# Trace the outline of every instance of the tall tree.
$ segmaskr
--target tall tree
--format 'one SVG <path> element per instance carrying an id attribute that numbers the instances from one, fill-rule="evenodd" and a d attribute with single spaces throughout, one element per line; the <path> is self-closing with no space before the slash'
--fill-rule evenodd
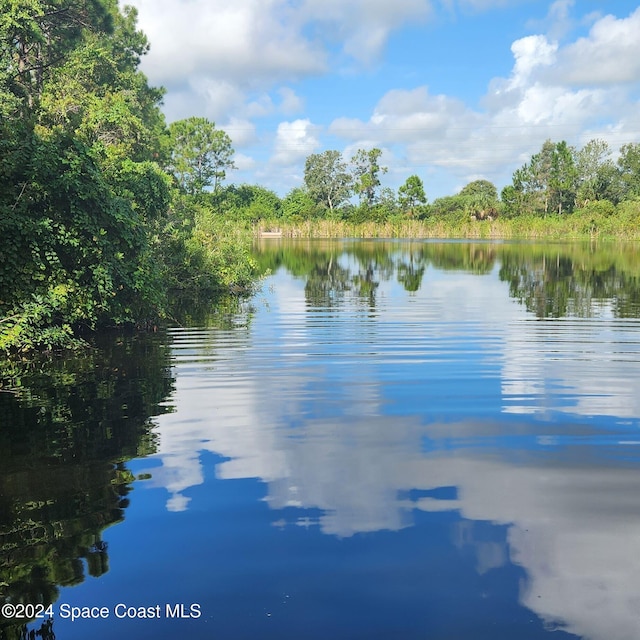
<path id="1" fill-rule="evenodd" d="M 501 192 L 501 200 L 504 206 L 504 214 L 508 217 L 520 214 L 525 212 L 526 196 L 522 190 L 511 184 L 504 187 Z M 516 181 L 514 177 L 514 184 Z"/>
<path id="2" fill-rule="evenodd" d="M 466 200 L 465 206 L 467 213 L 471 213 L 477 219 L 483 219 L 495 216 L 498 203 L 498 196 L 496 187 L 490 181 L 483 179 L 479 179 L 469 183 L 460 191 L 459 196 Z"/>
<path id="3" fill-rule="evenodd" d="M 575 150 L 564 141 L 555 143 L 547 139 L 539 153 L 533 155 L 530 162 L 514 172 L 513 185 L 515 192 L 521 194 L 520 201 L 523 211 L 546 213 L 553 210 L 561 211 L 570 211 L 575 204 L 577 184 L 577 174 L 575 162 Z"/>
<path id="4" fill-rule="evenodd" d="M 376 203 L 377 195 L 377 190 L 380 185 L 380 175 L 387 172 L 387 167 L 380 166 L 379 162 L 382 152 L 379 148 L 374 148 L 368 151 L 360 148 L 352 158 L 353 172 L 356 193 L 359 195 L 361 201 L 370 206 Z"/>
<path id="5" fill-rule="evenodd" d="M 195 195 L 203 192 L 206 187 L 212 186 L 214 193 L 225 178 L 227 170 L 235 168 L 233 161 L 234 151 L 231 144 L 231 140 L 225 132 L 216 128 L 214 123 L 203 117 L 192 117 L 172 123 L 169 128 L 171 143 L 171 152 L 170 169 L 180 186 L 187 194 Z"/>
<path id="6" fill-rule="evenodd" d="M 352 195 L 353 181 L 340 152 L 336 150 L 328 150 L 319 154 L 312 154 L 307 157 L 305 164 L 304 180 L 309 194 L 315 202 L 326 207 L 332 212 L 347 200 Z"/>
<path id="7" fill-rule="evenodd" d="M 4 2 L 0 15 L 0 54 L 3 63 L 1 68 L 6 69 L 5 80 L 8 84 L 8 89 L 22 100 L 22 106 L 32 110 L 43 90 L 45 81 L 50 72 L 62 63 L 69 52 L 75 48 L 88 31 L 107 34 L 113 30 L 113 18 L 117 10 L 113 0 L 9 0 Z"/>
<path id="8" fill-rule="evenodd" d="M 134 9 L 120 12 L 114 0 L 5 0 L 0 15 L 0 122 L 0 282 L 2 293 L 0 304 L 0 350 L 59 345 L 71 333 L 71 325 L 142 321 L 159 313 L 163 295 L 159 281 L 159 268 L 151 253 L 161 217 L 168 207 L 169 188 L 167 177 L 152 160 L 160 147 L 159 138 L 164 126 L 159 104 L 162 91 L 151 89 L 138 69 L 140 57 L 146 50 L 146 38 L 136 30 Z"/>
<path id="9" fill-rule="evenodd" d="M 298 187 L 291 190 L 282 200 L 282 212 L 285 219 L 293 219 L 297 218 L 308 219 L 312 218 L 318 214 L 318 208 L 316 203 L 309 193 L 305 188 Z"/>
<path id="10" fill-rule="evenodd" d="M 112 18 L 112 28 L 108 37 L 94 31 L 87 31 L 59 65 L 49 71 L 39 103 L 38 124 L 49 132 L 63 131 L 90 147 L 97 157 L 112 169 L 125 160 L 144 161 L 160 160 L 165 122 L 159 107 L 164 91 L 148 86 L 146 78 L 138 69 L 141 57 L 148 49 L 147 39 L 136 27 L 137 14 L 135 9 L 126 6 L 122 13 L 116 13 Z"/>
<path id="11" fill-rule="evenodd" d="M 624 194 L 626 198 L 631 198 L 640 197 L 640 143 L 628 143 L 621 147 L 618 161 L 618 165 L 624 187 Z"/>
<path id="12" fill-rule="evenodd" d="M 490 203 L 495 203 L 498 198 L 497 190 L 494 184 L 487 180 L 483 179 L 475 180 L 469 183 L 460 191 L 459 195 L 472 197 Z"/>
<path id="13" fill-rule="evenodd" d="M 609 184 L 615 167 L 610 157 L 611 151 L 607 142 L 601 139 L 592 139 L 576 154 L 576 168 L 578 184 L 577 193 L 577 206 L 583 206 L 591 201 L 606 198 Z"/>
<path id="14" fill-rule="evenodd" d="M 550 176 L 547 188 L 548 189 L 550 206 L 559 213 L 565 212 L 570 212 L 575 207 L 578 176 L 575 161 L 575 149 L 569 146 L 564 140 L 555 144 L 552 155 L 551 170 Z"/>
<path id="15" fill-rule="evenodd" d="M 550 179 L 554 145 L 550 140 L 546 140 L 540 152 L 532 156 L 530 162 L 514 172 L 513 185 L 516 190 L 524 194 L 522 201 L 525 210 L 548 212 L 549 208 L 549 183 Z"/>
<path id="16" fill-rule="evenodd" d="M 409 216 L 413 217 L 417 206 L 421 204 L 425 204 L 427 200 L 422 180 L 416 174 L 408 177 L 404 184 L 399 187 L 398 192 L 398 197 L 400 205 L 404 211 L 408 213 Z"/>

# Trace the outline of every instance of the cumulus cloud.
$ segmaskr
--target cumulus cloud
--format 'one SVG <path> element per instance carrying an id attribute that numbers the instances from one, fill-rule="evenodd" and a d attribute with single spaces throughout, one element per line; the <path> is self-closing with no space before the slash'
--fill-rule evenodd
<path id="1" fill-rule="evenodd" d="M 189 2 L 177 2 L 173 0 L 133 0 L 132 4 L 138 9 L 141 23 L 152 44 L 152 54 L 144 61 L 144 67 L 152 81 L 171 86 L 187 78 L 200 75 L 230 81 L 241 86 L 317 73 L 325 69 L 326 60 L 323 51 L 305 38 L 283 0 L 237 0 L 233 4 L 223 0 L 193 0 Z"/>
<path id="2" fill-rule="evenodd" d="M 367 138 L 386 143 L 406 142 L 410 143 L 420 137 L 441 133 L 444 128 L 449 127 L 455 122 L 462 123 L 473 114 L 459 101 L 442 95 L 434 96 L 430 95 L 427 87 L 422 86 L 411 90 L 391 90 L 384 95 L 375 107 L 369 121 L 365 122 L 358 119 L 338 118 L 330 124 L 330 132 L 350 140 L 362 140 Z"/>
<path id="3" fill-rule="evenodd" d="M 461 101 L 442 95 L 432 95 L 425 86 L 409 90 L 393 90 L 384 95 L 375 107 L 369 121 L 339 118 L 330 125 L 330 132 L 352 141 L 356 147 L 360 146 L 401 145 L 404 149 L 407 164 L 412 167 L 430 165 L 451 168 L 465 174 L 476 170 L 478 154 L 486 158 L 488 154 L 487 140 L 483 140 L 482 127 L 488 123 L 484 116 L 466 107 Z"/>
<path id="4" fill-rule="evenodd" d="M 318 138 L 319 129 L 307 119 L 299 119 L 291 122 L 282 122 L 278 125 L 272 162 L 277 165 L 287 166 L 295 164 L 301 161 L 320 147 L 320 142 Z"/>
<path id="5" fill-rule="evenodd" d="M 408 21 L 423 20 L 431 14 L 431 3 L 427 0 L 395 0 L 392 4 L 385 0 L 305 0 L 300 11 L 306 22 L 314 23 L 325 38 L 342 42 L 344 52 L 359 61 L 369 62 L 379 56 L 392 31 Z"/>
<path id="6" fill-rule="evenodd" d="M 280 112 L 286 115 L 289 115 L 301 112 L 304 106 L 304 102 L 301 97 L 297 95 L 295 91 L 289 87 L 282 87 L 278 90 L 281 100 L 279 107 Z"/>
<path id="7" fill-rule="evenodd" d="M 329 72 L 332 66 L 330 58 L 339 52 L 342 60 L 354 60 L 359 63 L 370 63 L 380 56 L 391 33 L 403 24 L 426 18 L 430 14 L 431 0 L 397 0 L 393 4 L 380 0 L 240 0 L 230 3 L 225 0 L 129 0 L 139 13 L 139 24 L 151 41 L 151 52 L 143 59 L 142 68 L 152 84 L 166 87 L 165 113 L 170 121 L 198 114 L 217 120 L 226 119 L 231 112 L 237 117 L 254 118 L 277 112 L 290 116 L 301 112 L 305 103 L 286 83 Z M 272 91 L 280 103 L 275 107 L 263 96 Z M 255 101 L 250 95 L 256 92 L 263 92 L 262 100 Z"/>
<path id="8" fill-rule="evenodd" d="M 233 4 L 223 0 L 192 0 L 188 2 L 173 0 L 130 0 L 138 10 L 140 24 L 152 43 L 151 53 L 143 60 L 143 69 L 154 84 L 165 85 L 171 92 L 189 83 L 197 93 L 203 82 L 228 83 L 241 90 L 270 87 L 274 84 L 325 73 L 329 70 L 329 51 L 337 45 L 348 57 L 368 63 L 380 55 L 392 31 L 407 22 L 425 18 L 430 12 L 430 0 L 397 0 L 391 5 L 385 0 L 304 0 L 296 4 L 286 0 L 236 0 Z"/>
<path id="9" fill-rule="evenodd" d="M 547 67 L 551 65 L 555 62 L 558 45 L 548 42 L 546 37 L 542 35 L 534 35 L 517 40 L 513 43 L 511 48 L 515 61 L 513 70 L 509 85 L 512 88 L 525 85 L 529 82 L 534 71 L 542 67 Z"/>
<path id="10" fill-rule="evenodd" d="M 234 157 L 234 163 L 238 171 L 247 171 L 253 169 L 256 165 L 256 161 L 249 156 L 240 153 L 236 153 Z"/>
<path id="11" fill-rule="evenodd" d="M 176 0 L 130 0 L 139 13 L 139 25 L 149 38 L 151 49 L 142 62 L 142 68 L 152 84 L 166 87 L 165 113 L 170 121 L 196 114 L 216 119 L 227 119 L 232 112 L 235 116 L 256 117 L 274 110 L 273 105 L 266 105 L 264 95 L 256 102 L 253 96 L 256 92 L 265 94 L 279 84 L 326 72 L 328 68 L 327 54 L 321 42 L 308 38 L 304 31 L 305 23 L 286 0 L 240 0 L 230 3 L 225 0 L 191 0 L 187 3 Z M 286 99 L 290 108 L 292 97 Z"/>
<path id="12" fill-rule="evenodd" d="M 555 80 L 575 85 L 590 85 L 609 86 L 622 83 L 635 83 L 640 81 L 640 40 L 637 35 L 640 31 L 640 7 L 628 17 L 621 19 L 608 15 L 596 21 L 587 37 L 581 38 L 564 49 L 559 57 L 554 76 Z"/>
<path id="13" fill-rule="evenodd" d="M 256 131 L 256 127 L 254 123 L 247 119 L 231 117 L 227 122 L 221 125 L 221 126 L 230 137 L 235 148 L 244 147 L 255 142 L 258 137 Z"/>

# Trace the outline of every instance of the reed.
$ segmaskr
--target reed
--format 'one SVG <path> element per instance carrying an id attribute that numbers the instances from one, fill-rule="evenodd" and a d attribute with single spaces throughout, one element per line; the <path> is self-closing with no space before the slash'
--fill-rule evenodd
<path id="1" fill-rule="evenodd" d="M 604 216 L 587 215 L 579 212 L 570 215 L 528 216 L 490 221 L 434 219 L 424 220 L 395 220 L 383 222 L 366 221 L 356 224 L 341 220 L 316 219 L 302 222 L 270 221 L 261 221 L 254 228 L 254 234 L 258 235 L 277 227 L 283 238 L 424 238 L 461 239 L 534 239 L 573 240 L 598 239 L 640 240 L 640 217 L 637 210 L 632 210 L 628 215 Z"/>

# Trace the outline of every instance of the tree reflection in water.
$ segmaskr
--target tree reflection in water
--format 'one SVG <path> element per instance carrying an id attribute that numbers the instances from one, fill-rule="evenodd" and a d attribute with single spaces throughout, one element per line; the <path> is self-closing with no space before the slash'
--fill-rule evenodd
<path id="1" fill-rule="evenodd" d="M 160 405 L 173 389 L 168 348 L 160 335 L 123 338 L 106 338 L 94 349 L 73 358 L 44 358 L 28 365 L 5 365 L 3 369 L 3 391 L 0 395 L 0 456 L 2 460 L 0 481 L 0 603 L 39 603 L 47 606 L 58 599 L 59 587 L 80 584 L 87 574 L 98 578 L 109 570 L 108 544 L 101 535 L 105 528 L 123 520 L 133 477 L 126 465 L 126 460 L 155 452 L 156 445 L 151 416 L 171 410 Z M 30 631 L 23 626 L 0 620 L 1 637 L 9 639 L 34 636 L 52 638 L 52 629 L 46 621 Z"/>
<path id="2" fill-rule="evenodd" d="M 305 290 L 310 307 L 335 307 L 348 293 L 365 301 L 372 311 L 376 305 L 376 291 L 381 281 L 387 281 L 394 276 L 408 293 L 420 291 L 424 275 L 429 266 L 443 271 L 461 271 L 478 275 L 488 274 L 499 265 L 499 278 L 509 284 L 509 294 L 539 318 L 572 316 L 577 317 L 590 317 L 598 313 L 604 303 L 609 303 L 613 317 L 636 318 L 640 313 L 640 258 L 633 245 L 598 246 L 579 244 L 550 244 L 467 242 L 424 242 L 370 241 L 348 242 L 332 240 L 287 243 L 283 239 L 277 243 L 263 244 L 258 248 L 258 260 L 262 268 L 274 271 L 283 265 L 293 275 L 306 278 Z"/>

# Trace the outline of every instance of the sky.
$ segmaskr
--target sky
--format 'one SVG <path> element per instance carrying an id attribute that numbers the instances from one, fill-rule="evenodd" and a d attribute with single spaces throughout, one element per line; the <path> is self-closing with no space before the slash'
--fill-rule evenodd
<path id="1" fill-rule="evenodd" d="M 608 141 L 615 156 L 622 143 L 640 142 L 640 3 L 636 0 L 259 0 L 128 0 L 139 12 L 139 27 L 147 34 L 151 47 L 141 66 L 152 85 L 166 87 L 163 109 L 168 122 L 192 116 L 207 117 L 231 136 L 237 168 L 227 175 L 227 182 L 261 184 L 282 196 L 303 183 L 306 156 L 337 148 L 348 160 L 357 149 L 380 148 L 387 171 L 382 184 L 395 190 L 413 173 L 422 179 L 429 200 L 456 193 L 473 179 L 488 179 L 501 189 L 546 140 L 565 141 L 579 148 L 594 137 Z"/>

